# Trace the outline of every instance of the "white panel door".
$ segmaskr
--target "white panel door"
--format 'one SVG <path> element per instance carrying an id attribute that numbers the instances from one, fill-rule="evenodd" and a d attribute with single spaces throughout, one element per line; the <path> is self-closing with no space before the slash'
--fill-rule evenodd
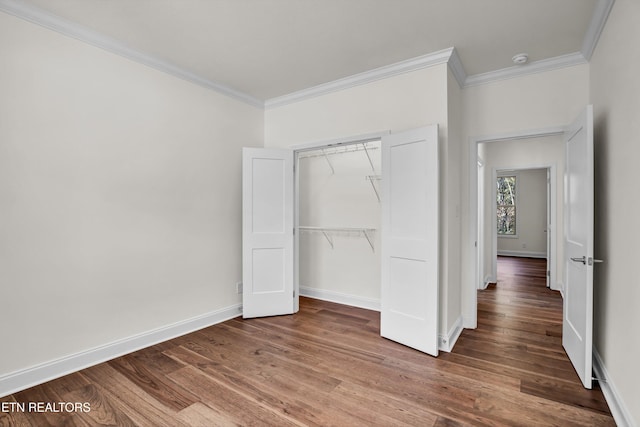
<path id="1" fill-rule="evenodd" d="M 294 184 L 293 154 L 292 150 L 272 149 L 243 148 L 243 318 L 289 314 L 294 313 L 294 255 L 293 251 L 294 207 L 293 200 Z"/>
<path id="2" fill-rule="evenodd" d="M 438 356 L 438 327 L 439 311 L 438 272 L 439 186 L 437 125 L 382 137 L 382 223 L 381 246 L 382 268 L 381 311 L 381 336 L 432 355 Z"/>
<path id="3" fill-rule="evenodd" d="M 565 136 L 565 153 L 566 159 L 564 207 L 565 217 L 565 284 L 563 306 L 563 345 L 585 388 L 592 388 L 592 336 L 593 314 L 593 189 L 594 185 L 593 166 L 593 117 L 592 106 L 588 106 L 568 129 Z"/>

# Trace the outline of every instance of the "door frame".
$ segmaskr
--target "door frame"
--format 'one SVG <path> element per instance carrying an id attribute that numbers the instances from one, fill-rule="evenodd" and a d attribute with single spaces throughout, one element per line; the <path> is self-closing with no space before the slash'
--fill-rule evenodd
<path id="1" fill-rule="evenodd" d="M 339 138 L 301 143 L 289 145 L 285 148 L 293 150 L 294 162 L 294 199 L 293 203 L 294 211 L 294 228 L 295 232 L 294 237 L 294 288 L 296 297 L 294 301 L 294 307 L 297 312 L 299 308 L 300 284 L 299 275 L 299 250 L 300 246 L 299 241 L 300 237 L 299 228 L 299 199 L 300 201 L 299 193 L 300 189 L 299 184 L 299 154 L 308 151 L 345 145 L 349 145 L 379 140 L 381 141 L 383 137 L 390 134 L 391 130 L 386 130 L 370 133 L 350 136 Z M 379 302 L 377 307 L 358 305 L 364 308 L 380 311 Z M 352 301 L 350 304 L 355 305 Z"/>
<path id="2" fill-rule="evenodd" d="M 483 284 L 484 278 L 480 277 L 479 260 L 478 256 L 480 243 L 478 235 L 478 175 L 477 171 L 478 165 L 478 144 L 486 142 L 496 142 L 564 135 L 567 126 L 557 126 L 544 128 L 473 137 L 470 138 L 468 147 L 469 199 L 468 247 L 467 257 L 470 276 L 467 285 L 463 287 L 463 328 L 477 329 L 477 291 Z"/>
<path id="3" fill-rule="evenodd" d="M 534 170 L 545 170 L 548 181 L 545 182 L 545 198 L 547 217 L 545 227 L 547 227 L 546 238 L 546 244 L 547 270 L 548 272 L 547 281 L 551 290 L 562 291 L 557 286 L 557 272 L 558 265 L 556 257 L 557 242 L 558 236 L 557 224 L 558 220 L 557 209 L 558 205 L 557 200 L 557 162 L 549 163 L 534 163 L 516 167 L 512 166 L 500 166 L 492 168 L 492 182 L 496 182 L 498 176 L 500 176 L 500 171 L 513 171 L 516 175 L 519 171 Z M 492 249 L 491 253 L 492 265 L 492 269 L 491 273 L 492 279 L 497 280 L 497 258 L 498 254 L 497 243 L 498 236 L 497 231 L 497 219 L 494 215 L 492 222 Z M 491 186 L 493 212 L 497 211 L 496 186 Z M 553 226 L 550 231 L 548 230 L 549 220 L 549 216 L 554 219 Z M 478 239 L 479 245 L 481 247 L 480 243 L 482 239 Z M 480 290 L 486 288 L 485 284 Z"/>

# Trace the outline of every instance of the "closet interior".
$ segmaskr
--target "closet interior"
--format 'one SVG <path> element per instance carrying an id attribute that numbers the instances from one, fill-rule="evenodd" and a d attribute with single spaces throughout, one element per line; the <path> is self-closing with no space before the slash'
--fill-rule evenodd
<path id="1" fill-rule="evenodd" d="M 381 167 L 381 140 L 329 146 L 297 153 L 298 187 L 299 279 L 301 294 L 310 294 L 340 301 L 343 297 L 365 301 L 367 306 L 379 306 L 380 296 L 380 232 L 381 214 L 380 199 Z"/>

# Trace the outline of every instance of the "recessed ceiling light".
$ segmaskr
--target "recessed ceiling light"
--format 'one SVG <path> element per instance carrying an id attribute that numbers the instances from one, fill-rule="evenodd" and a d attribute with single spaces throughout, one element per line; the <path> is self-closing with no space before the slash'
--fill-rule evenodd
<path id="1" fill-rule="evenodd" d="M 527 53 L 521 53 L 514 56 L 513 55 L 512 61 L 517 65 L 522 65 L 527 63 L 529 58 Z"/>

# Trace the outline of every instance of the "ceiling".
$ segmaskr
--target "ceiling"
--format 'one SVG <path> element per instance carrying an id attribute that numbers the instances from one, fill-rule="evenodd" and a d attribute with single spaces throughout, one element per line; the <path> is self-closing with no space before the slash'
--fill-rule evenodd
<path id="1" fill-rule="evenodd" d="M 114 40 L 121 45 L 196 76 L 261 102 L 374 69 L 448 48 L 454 46 L 468 77 L 515 66 L 510 59 L 517 53 L 527 52 L 532 63 L 583 51 L 585 40 L 593 30 L 592 19 L 606 0 L 126 0 L 0 0 L 0 5 L 11 3 L 58 17 L 68 24 L 78 24 L 85 30 Z"/>

